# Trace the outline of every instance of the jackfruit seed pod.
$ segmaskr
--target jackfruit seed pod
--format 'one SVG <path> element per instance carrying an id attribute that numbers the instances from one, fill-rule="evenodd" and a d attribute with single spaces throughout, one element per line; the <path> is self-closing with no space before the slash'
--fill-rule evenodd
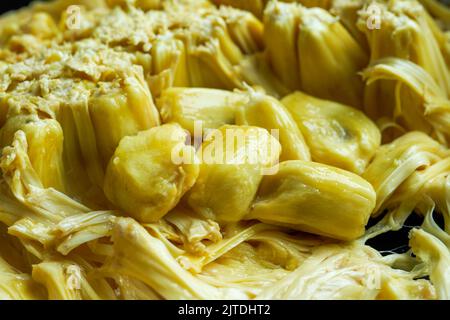
<path id="1" fill-rule="evenodd" d="M 270 66 L 267 58 L 264 53 L 259 53 L 252 55 L 247 55 L 236 68 L 243 80 L 249 85 L 253 87 L 261 87 L 267 94 L 277 98 L 283 97 L 291 92 L 281 81 L 275 74 Z"/>
<path id="2" fill-rule="evenodd" d="M 281 100 L 291 114 L 300 129 L 311 153 L 312 160 L 318 162 L 338 167 L 361 175 L 371 159 L 374 155 L 381 142 L 381 137 L 380 132 L 375 124 L 360 111 L 345 105 L 330 101 L 318 99 L 300 92 L 295 92 Z"/>
<path id="3" fill-rule="evenodd" d="M 294 3 L 285 3 L 273 1 L 269 2 L 264 12 L 264 38 L 268 57 L 271 66 L 275 73 L 285 86 L 291 90 L 299 89 L 301 86 L 297 50 L 298 30 L 300 6 Z"/>
<path id="4" fill-rule="evenodd" d="M 227 30 L 226 25 L 221 17 L 213 17 L 211 18 L 192 22 L 190 29 L 180 33 L 178 35 L 184 42 L 186 48 L 189 79 L 191 86 L 223 89 L 229 89 L 240 88 L 243 86 L 240 78 L 234 67 L 243 57 L 241 52 L 231 38 Z"/>
<path id="5" fill-rule="evenodd" d="M 0 147 L 8 146 L 13 142 L 15 133 L 20 129 L 25 133 L 28 146 L 27 152 L 32 166 L 40 180 L 45 188 L 54 188 L 60 191 L 65 191 L 65 185 L 64 168 L 62 155 L 63 151 L 63 132 L 59 123 L 53 119 L 40 119 L 35 115 L 16 115 L 8 119 L 5 124 L 0 130 Z"/>
<path id="6" fill-rule="evenodd" d="M 377 194 L 377 204 L 372 216 L 377 216 L 382 213 L 385 203 L 397 188 L 414 172 L 418 169 L 432 164 L 448 155 L 448 150 L 437 142 L 425 134 L 420 132 L 409 132 L 390 143 L 382 146 L 378 149 L 373 160 L 366 169 L 362 176 L 364 178 L 372 184 Z"/>
<path id="7" fill-rule="evenodd" d="M 264 47 L 263 32 L 264 28 L 263 23 L 252 14 L 248 12 L 234 9 L 230 7 L 220 7 L 219 13 L 224 20 L 231 38 L 240 49 L 243 54 L 252 54 L 262 50 Z"/>
<path id="8" fill-rule="evenodd" d="M 152 44 L 151 52 L 151 75 L 147 76 L 150 89 L 153 96 L 157 97 L 165 89 L 174 86 L 189 86 L 189 78 L 186 60 L 186 50 L 183 42 L 182 41 L 166 35 L 158 37 Z"/>
<path id="9" fill-rule="evenodd" d="M 160 124 L 159 115 L 147 86 L 134 77 L 128 77 L 115 87 L 111 87 L 101 88 L 95 91 L 89 99 L 89 111 L 94 128 L 97 142 L 97 146 L 104 166 L 106 166 L 120 141 L 123 137 L 135 134 L 140 131 L 149 129 Z"/>
<path id="10" fill-rule="evenodd" d="M 409 244 L 414 254 L 427 265 L 427 271 L 428 269 L 430 279 L 436 289 L 438 299 L 445 300 L 450 299 L 450 255 L 449 248 L 442 243 L 439 239 L 423 230 L 419 229 L 412 229 L 409 235 L 410 239 Z"/>
<path id="11" fill-rule="evenodd" d="M 419 0 L 421 4 L 425 7 L 430 14 L 432 16 L 438 20 L 438 21 L 444 25 L 443 28 L 444 30 L 448 30 L 450 26 L 450 10 L 447 2 L 447 6 L 444 1 L 440 2 L 436 0 Z"/>
<path id="12" fill-rule="evenodd" d="M 363 104 L 363 92 L 364 86 L 362 80 L 358 74 L 368 63 L 368 57 L 362 48 L 338 20 L 322 8 L 300 9 L 300 21 L 298 37 L 298 54 L 300 78 L 302 86 L 302 91 L 320 98 L 332 100 L 360 109 Z"/>
<path id="13" fill-rule="evenodd" d="M 284 105 L 274 98 L 252 90 L 248 93 L 249 101 L 247 104 L 239 106 L 236 115 L 236 124 L 241 125 L 249 125 L 264 128 L 270 132 L 276 130 L 279 137 L 279 141 L 282 147 L 280 161 L 293 160 L 310 160 L 310 153 L 302 134 L 291 115 Z"/>
<path id="14" fill-rule="evenodd" d="M 33 265 L 32 274 L 33 279 L 46 287 L 49 300 L 101 300 L 103 299 L 112 300 L 116 299 L 114 292 L 109 283 L 100 277 L 96 278 L 89 275 L 89 273 L 94 268 L 80 257 L 74 256 L 77 261 L 65 260 L 61 259 L 45 260 L 43 262 Z"/>
<path id="15" fill-rule="evenodd" d="M 274 175 L 264 177 L 260 186 L 257 197 L 253 203 L 251 211 L 244 219 L 257 219 L 263 222 L 287 227 L 298 230 L 342 240 L 353 240 L 364 234 L 366 224 L 375 205 L 376 195 L 371 184 L 359 176 L 341 169 L 322 164 L 298 160 L 293 160 L 280 163 L 278 172 Z"/>
<path id="16" fill-rule="evenodd" d="M 189 75 L 189 82 L 192 87 L 200 87 L 224 89 L 231 90 L 235 88 L 242 88 L 242 83 L 229 60 L 226 59 L 219 47 L 218 39 L 211 39 L 209 42 L 201 46 L 194 46 L 188 47 L 188 58 L 187 62 Z"/>
<path id="17" fill-rule="evenodd" d="M 202 129 L 216 129 L 226 124 L 234 124 L 235 118 L 235 113 L 238 105 L 245 103 L 247 98 L 244 93 L 233 92 L 217 89 L 195 88 L 170 88 L 163 91 L 160 97 L 157 101 L 157 105 L 164 123 L 173 122 L 177 122 L 193 136 L 195 135 L 195 124 L 201 124 Z M 200 135 L 204 134 L 200 132 Z"/>
<path id="18" fill-rule="evenodd" d="M 113 247 L 113 252 L 101 269 L 104 273 L 115 275 L 119 274 L 139 280 L 143 282 L 151 288 L 160 296 L 166 299 L 215 299 L 226 298 L 224 292 L 200 279 L 181 267 L 175 259 L 164 242 L 153 236 L 137 222 L 133 219 L 129 218 L 118 218 L 114 226 L 112 235 Z"/>
<path id="19" fill-rule="evenodd" d="M 331 13 L 339 18 L 342 24 L 349 32 L 352 36 L 366 52 L 369 52 L 369 47 L 367 39 L 364 33 L 358 28 L 357 23 L 359 17 L 358 12 L 363 9 L 366 0 L 333 0 L 330 5 L 330 13 Z M 376 22 L 376 20 L 371 22 Z"/>
<path id="20" fill-rule="evenodd" d="M 110 161 L 106 173 L 104 187 L 105 194 L 111 202 L 131 216 L 142 222 L 154 222 L 158 220 L 175 207 L 182 196 L 194 183 L 198 175 L 199 168 L 195 155 L 195 148 L 185 145 L 186 134 L 178 124 L 166 124 L 146 131 L 141 131 L 135 136 L 123 137 Z"/>
<path id="21" fill-rule="evenodd" d="M 92 208 L 100 209 L 109 202 L 105 198 L 102 185 L 98 179 L 99 184 L 95 184 L 95 180 L 91 170 L 92 170 L 87 158 L 84 157 L 81 144 L 83 138 L 89 141 L 92 139 L 96 142 L 95 135 L 91 134 L 87 135 L 86 132 L 92 133 L 93 132 L 77 128 L 77 122 L 70 104 L 61 106 L 58 115 L 58 121 L 62 128 L 64 136 L 63 147 L 63 159 L 66 177 L 66 193 L 71 196 L 78 199 Z M 93 160 L 103 167 L 100 157 Z M 103 177 L 101 177 L 101 183 L 103 182 Z M 80 121 L 86 124 L 88 122 Z M 86 154 L 92 154 L 88 152 Z M 88 113 L 89 111 L 84 112 Z"/>
<path id="22" fill-rule="evenodd" d="M 278 161 L 280 150 L 280 146 L 277 140 L 264 129 L 248 126 L 237 126 L 225 125 L 209 134 L 199 150 L 199 157 L 201 158 L 200 173 L 196 183 L 187 195 L 187 202 L 194 211 L 204 217 L 221 222 L 236 222 L 246 215 L 255 196 L 260 182 L 266 170 L 270 171 Z"/>
<path id="23" fill-rule="evenodd" d="M 105 0 L 106 4 L 110 7 L 119 6 L 125 8 L 130 5 L 134 6 L 143 10 L 144 11 L 153 10 L 157 10 L 161 9 L 162 5 L 162 1 L 160 0 Z"/>

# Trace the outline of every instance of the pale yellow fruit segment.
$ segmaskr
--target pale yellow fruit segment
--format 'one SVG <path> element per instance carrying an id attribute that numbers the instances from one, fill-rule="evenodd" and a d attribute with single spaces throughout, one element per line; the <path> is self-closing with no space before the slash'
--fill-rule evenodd
<path id="1" fill-rule="evenodd" d="M 18 130 L 22 130 L 25 134 L 27 138 L 28 148 L 27 152 L 33 168 L 44 186 L 54 188 L 60 191 L 65 191 L 64 176 L 64 167 L 62 159 L 63 145 L 63 133 L 60 125 L 55 119 L 46 119 L 40 120 L 36 115 L 18 115 L 8 119 L 5 124 L 0 130 L 0 147 L 10 145 L 13 141 L 14 135 Z"/>
<path id="2" fill-rule="evenodd" d="M 321 8 L 301 9 L 297 48 L 298 48 L 300 80 L 302 85 L 302 90 L 319 98 L 334 100 L 361 109 L 363 102 L 363 93 L 364 85 L 361 78 L 358 74 L 368 63 L 368 56 L 337 18 Z"/>
<path id="3" fill-rule="evenodd" d="M 251 91 L 249 94 L 249 102 L 239 107 L 236 114 L 236 124 L 241 125 L 249 125 L 264 128 L 273 134 L 278 135 L 279 141 L 282 147 L 282 152 L 280 158 L 281 161 L 292 160 L 310 160 L 310 153 L 308 147 L 305 142 L 303 136 L 291 115 L 284 105 L 274 98 L 263 94 Z"/>
<path id="4" fill-rule="evenodd" d="M 301 131 L 311 152 L 312 160 L 318 162 L 335 166 L 361 175 L 368 163 L 374 155 L 381 142 L 381 135 L 376 125 L 360 111 L 348 106 L 331 101 L 315 98 L 300 92 L 296 92 L 282 99 L 282 102 L 290 112 Z"/>
<path id="5" fill-rule="evenodd" d="M 257 219 L 267 223 L 280 225 L 337 239 L 348 240 L 355 239 L 363 235 L 367 221 L 375 205 L 375 191 L 369 183 L 357 175 L 337 168 L 322 164 L 298 160 L 280 163 L 278 174 L 264 177 L 251 211 L 245 218 L 250 219 Z"/>
<path id="6" fill-rule="evenodd" d="M 268 169 L 277 162 L 280 152 L 280 146 L 277 140 L 270 135 L 266 130 L 260 128 L 248 126 L 234 126 L 226 125 L 213 132 L 202 145 L 201 149 L 202 155 L 202 162 L 198 179 L 196 183 L 189 193 L 187 200 L 190 206 L 199 214 L 205 217 L 222 222 L 235 222 L 241 220 L 243 216 L 247 214 L 264 173 L 264 169 Z"/>
<path id="7" fill-rule="evenodd" d="M 198 175 L 199 169 L 195 159 L 195 151 L 193 147 L 184 145 L 186 135 L 183 129 L 177 124 L 167 124 L 141 132 L 135 136 L 126 137 L 122 139 L 109 164 L 106 173 L 104 187 L 105 194 L 110 201 L 130 215 L 142 222 L 154 222 L 158 220 L 176 206 L 182 196 L 194 183 Z M 182 162 L 173 157 L 175 150 L 184 157 Z"/>
<path id="8" fill-rule="evenodd" d="M 157 101 L 157 105 L 164 123 L 171 122 L 176 122 L 193 135 L 196 121 L 204 129 L 216 129 L 226 124 L 234 124 L 235 118 L 235 112 L 238 106 L 246 101 L 246 95 L 239 93 L 216 89 L 198 88 L 169 88 L 163 92 Z"/>
<path id="9" fill-rule="evenodd" d="M 89 112 L 94 126 L 97 143 L 103 163 L 107 164 L 120 141 L 125 136 L 132 135 L 160 124 L 159 115 L 154 104 L 150 93 L 144 83 L 133 77 L 130 77 L 123 81 L 123 86 L 118 90 L 112 90 L 109 92 L 99 92 L 90 99 L 89 104 Z"/>

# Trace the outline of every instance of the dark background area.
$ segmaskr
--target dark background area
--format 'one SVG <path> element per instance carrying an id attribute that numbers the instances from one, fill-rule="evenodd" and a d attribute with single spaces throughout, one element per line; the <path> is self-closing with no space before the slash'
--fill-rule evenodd
<path id="1" fill-rule="evenodd" d="M 0 13 L 3 13 L 12 10 L 20 8 L 27 5 L 33 1 L 29 0 L 0 0 Z"/>

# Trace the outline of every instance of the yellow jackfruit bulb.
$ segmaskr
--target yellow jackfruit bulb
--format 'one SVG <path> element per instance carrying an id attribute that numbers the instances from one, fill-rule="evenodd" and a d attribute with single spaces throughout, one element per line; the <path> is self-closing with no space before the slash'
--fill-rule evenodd
<path id="1" fill-rule="evenodd" d="M 420 132 L 409 132 L 390 143 L 382 146 L 378 149 L 373 160 L 366 169 L 362 176 L 364 178 L 372 184 L 377 194 L 377 205 L 372 215 L 376 216 L 380 215 L 384 209 L 383 205 L 396 189 L 414 172 L 419 169 L 432 164 L 444 157 L 448 156 L 448 152 L 445 147 L 425 134 Z"/>
<path id="2" fill-rule="evenodd" d="M 0 146 L 3 147 L 11 144 L 17 131 L 21 130 L 25 133 L 28 146 L 27 153 L 33 168 L 38 176 L 44 187 L 48 188 L 51 187 L 61 191 L 65 191 L 65 184 L 63 159 L 62 155 L 63 151 L 63 132 L 59 123 L 53 119 L 40 119 L 35 115 L 17 115 L 8 119 L 5 124 L 0 130 Z"/>
<path id="3" fill-rule="evenodd" d="M 264 47 L 263 33 L 264 27 L 263 23 L 252 14 L 241 10 L 237 10 L 229 7 L 220 7 L 219 13 L 225 22 L 230 36 L 233 41 L 240 49 L 243 54 L 252 54 L 262 50 Z"/>
<path id="4" fill-rule="evenodd" d="M 252 90 L 248 93 L 249 101 L 247 104 L 239 106 L 236 115 L 236 124 L 241 125 L 249 125 L 264 128 L 273 134 L 276 134 L 282 147 L 282 152 L 280 157 L 280 161 L 293 160 L 311 160 L 309 149 L 304 140 L 303 136 L 293 118 L 285 106 L 273 97 Z"/>
<path id="5" fill-rule="evenodd" d="M 225 20 L 221 19 L 217 19 L 211 30 L 211 36 L 218 40 L 221 52 L 223 53 L 225 58 L 233 65 L 235 65 L 244 57 L 239 47 L 234 42 L 228 30 L 227 24 L 226 24 Z"/>
<path id="6" fill-rule="evenodd" d="M 240 220 L 246 215 L 255 196 L 260 182 L 264 174 L 269 174 L 279 159 L 280 149 L 279 142 L 265 130 L 260 128 L 248 126 L 236 126 L 226 125 L 216 130 L 213 130 L 206 138 L 201 147 L 198 154 L 202 162 L 200 166 L 200 173 L 196 183 L 187 196 L 187 201 L 190 207 L 197 213 L 207 218 L 223 222 L 235 222 Z"/>
<path id="7" fill-rule="evenodd" d="M 349 32 L 352 36 L 360 45 L 368 53 L 369 48 L 367 39 L 365 35 L 357 26 L 357 22 L 359 17 L 358 12 L 364 7 L 365 0 L 333 0 L 330 6 L 330 11 L 333 15 L 338 16 L 342 24 Z"/>
<path id="8" fill-rule="evenodd" d="M 297 46 L 298 46 L 298 54 L 300 78 L 302 91 L 320 98 L 332 100 L 361 109 L 363 104 L 363 91 L 364 87 L 361 77 L 357 74 L 368 64 L 368 57 L 359 44 L 344 27 L 338 19 L 326 11 L 320 8 L 300 9 L 300 21 Z"/>
<path id="9" fill-rule="evenodd" d="M 148 81 L 153 96 L 159 96 L 164 89 L 174 86 L 189 86 L 189 78 L 186 61 L 186 52 L 185 47 L 182 41 L 171 37 L 163 36 L 158 38 L 152 43 L 151 54 L 151 75 Z"/>
<path id="10" fill-rule="evenodd" d="M 436 289 L 437 297 L 442 300 L 450 300 L 450 252 L 448 247 L 437 238 L 423 230 L 419 229 L 412 229 L 409 236 L 410 238 L 409 244 L 414 254 L 427 265 L 427 271 L 428 269 L 430 279 Z"/>
<path id="11" fill-rule="evenodd" d="M 189 79 L 191 86 L 196 87 L 214 88 L 231 90 L 235 88 L 241 88 L 242 84 L 237 73 L 230 62 L 219 48 L 219 44 L 217 39 L 213 39 L 204 45 L 191 48 L 188 48 L 188 58 L 187 62 L 189 75 Z"/>
<path id="12" fill-rule="evenodd" d="M 147 87 L 137 79 L 133 77 L 129 77 L 122 82 L 118 87 L 107 88 L 98 90 L 89 98 L 89 112 L 94 128 L 98 149 L 104 165 L 106 166 L 120 141 L 124 136 L 133 135 L 140 131 L 149 129 L 160 124 L 159 114 L 153 102 L 152 97 Z"/>
<path id="13" fill-rule="evenodd" d="M 359 176 L 341 169 L 318 163 L 299 160 L 293 160 L 280 163 L 278 172 L 274 175 L 264 177 L 251 211 L 245 218 L 250 219 L 257 219 L 263 222 L 283 226 L 332 238 L 344 240 L 352 240 L 364 235 L 365 226 L 375 205 L 376 195 L 371 184 Z"/>
<path id="14" fill-rule="evenodd" d="M 155 222 L 175 207 L 182 196 L 194 183 L 198 175 L 199 169 L 195 154 L 195 148 L 185 145 L 186 135 L 185 131 L 177 124 L 166 124 L 140 133 L 136 135 L 123 138 L 111 159 L 106 172 L 104 187 L 105 194 L 110 201 L 131 216 L 142 222 Z"/>
<path id="15" fill-rule="evenodd" d="M 381 135 L 379 130 L 375 124 L 360 111 L 345 105 L 330 101 L 318 99 L 300 92 L 296 92 L 288 96 L 281 101 L 289 111 L 300 129 L 303 135 L 311 153 L 312 160 L 318 162 L 338 167 L 355 173 L 360 174 L 364 171 L 368 163 L 374 155 L 381 142 Z"/>
<path id="16" fill-rule="evenodd" d="M 266 93 L 277 98 L 287 95 L 290 91 L 275 74 L 269 64 L 267 57 L 262 53 L 258 53 L 253 55 L 248 55 L 242 60 L 238 66 L 236 66 L 239 73 L 243 80 L 249 85 L 262 88 Z"/>
<path id="17" fill-rule="evenodd" d="M 178 36 L 183 39 L 186 47 L 188 69 L 190 85 L 194 87 L 202 87 L 224 89 L 231 89 L 243 87 L 242 81 L 239 76 L 234 67 L 243 57 L 239 47 L 234 43 L 229 34 L 224 20 L 220 16 L 206 20 L 192 21 L 189 31 L 182 32 Z"/>
<path id="18" fill-rule="evenodd" d="M 159 99 L 157 99 L 157 105 L 162 119 L 164 123 L 173 122 L 177 122 L 185 129 L 189 131 L 191 135 L 195 135 L 196 122 L 200 126 L 199 130 L 204 129 L 216 129 L 226 124 L 234 124 L 235 120 L 235 113 L 238 106 L 246 102 L 246 96 L 242 93 L 228 91 L 216 89 L 196 88 L 170 88 L 163 91 Z M 198 133 L 202 136 L 202 131 Z"/>
<path id="19" fill-rule="evenodd" d="M 315 7 L 319 7 L 325 9 L 329 9 L 331 6 L 334 0 L 293 0 L 295 1 L 301 4 L 306 7 L 310 8 Z M 288 2 L 293 1 L 291 0 L 285 1 Z"/>
<path id="20" fill-rule="evenodd" d="M 300 7 L 294 3 L 285 3 L 273 1 L 269 2 L 264 12 L 264 37 L 268 58 L 274 72 L 286 87 L 292 90 L 301 88 L 297 48 L 298 28 Z"/>

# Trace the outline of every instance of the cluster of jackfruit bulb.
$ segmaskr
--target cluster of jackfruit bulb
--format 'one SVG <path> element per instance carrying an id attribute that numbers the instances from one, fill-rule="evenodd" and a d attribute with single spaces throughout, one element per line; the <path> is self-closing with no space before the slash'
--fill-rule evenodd
<path id="1" fill-rule="evenodd" d="M 450 9 L 434 0 L 299 0 L 295 1 L 257 0 L 58 0 L 36 4 L 0 18 L 0 298 L 25 299 L 200 299 L 204 298 L 231 299 L 418 299 L 450 298 L 450 182 L 450 45 Z M 411 214 L 422 215 L 424 223 L 410 233 L 410 249 L 407 253 L 384 256 L 364 243 L 384 232 L 401 229 Z M 444 227 L 435 222 L 433 213 L 443 216 Z M 382 217 L 373 227 L 366 228 L 370 218 Z"/>

